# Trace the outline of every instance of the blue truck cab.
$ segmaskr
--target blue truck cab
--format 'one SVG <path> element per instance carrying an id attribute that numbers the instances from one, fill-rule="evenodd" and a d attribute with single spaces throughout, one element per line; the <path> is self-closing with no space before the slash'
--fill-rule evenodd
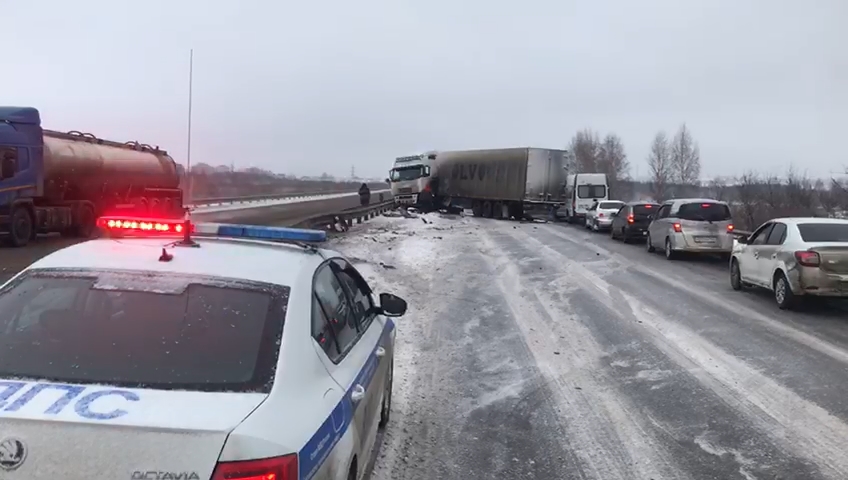
<path id="1" fill-rule="evenodd" d="M 30 107 L 0 107 L 0 233 L 10 235 L 12 244 L 25 243 L 37 233 L 33 226 L 33 199 L 41 196 L 43 188 L 43 135 L 39 111 Z M 23 234 L 29 238 L 19 238 Z"/>

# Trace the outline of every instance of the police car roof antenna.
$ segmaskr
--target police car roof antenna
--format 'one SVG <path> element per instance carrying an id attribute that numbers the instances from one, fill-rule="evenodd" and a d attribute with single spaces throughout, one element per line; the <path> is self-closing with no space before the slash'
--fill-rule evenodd
<path id="1" fill-rule="evenodd" d="M 185 212 L 184 218 L 183 233 L 183 239 L 174 243 L 173 246 L 192 247 L 199 248 L 200 244 L 194 241 L 191 237 L 192 226 L 191 221 L 190 214 L 190 210 L 187 206 L 184 210 Z"/>

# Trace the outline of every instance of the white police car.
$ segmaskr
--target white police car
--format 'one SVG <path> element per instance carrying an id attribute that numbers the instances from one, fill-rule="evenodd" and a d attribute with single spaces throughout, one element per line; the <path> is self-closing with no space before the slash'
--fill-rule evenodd
<path id="1" fill-rule="evenodd" d="M 321 231 L 230 225 L 207 225 L 113 217 L 98 220 L 101 226 L 122 238 L 94 240 L 60 250 L 39 260 L 0 288 L 0 479 L 15 479 L 137 479 L 226 480 L 359 479 L 363 474 L 379 429 L 389 419 L 395 333 L 391 318 L 405 314 L 406 302 L 390 294 L 380 294 L 379 303 L 355 268 L 339 254 L 314 246 L 327 238 Z M 183 238 L 175 232 L 195 232 Z"/>

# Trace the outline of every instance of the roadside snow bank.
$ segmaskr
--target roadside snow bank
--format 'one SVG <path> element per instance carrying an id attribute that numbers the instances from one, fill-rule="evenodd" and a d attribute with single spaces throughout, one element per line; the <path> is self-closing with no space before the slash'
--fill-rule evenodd
<path id="1" fill-rule="evenodd" d="M 421 348 L 430 332 L 434 318 L 441 314 L 439 301 L 430 295 L 434 285 L 440 280 L 438 276 L 455 253 L 451 251 L 450 237 L 470 227 L 467 218 L 438 214 L 420 214 L 411 216 L 381 216 L 352 228 L 346 235 L 332 240 L 330 246 L 350 259 L 376 293 L 386 292 L 398 295 L 408 302 L 408 313 L 397 320 L 397 342 L 395 355 L 392 418 L 384 438 L 371 479 L 393 479 L 389 470 L 402 450 L 408 436 L 404 436 L 405 425 L 412 413 L 410 399 L 414 389 L 411 383 L 416 376 Z"/>

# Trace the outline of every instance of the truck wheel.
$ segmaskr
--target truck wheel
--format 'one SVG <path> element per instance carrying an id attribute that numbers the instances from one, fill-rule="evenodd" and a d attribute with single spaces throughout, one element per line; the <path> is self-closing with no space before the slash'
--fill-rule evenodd
<path id="1" fill-rule="evenodd" d="M 21 247 L 26 246 L 33 237 L 34 226 L 32 216 L 28 208 L 22 206 L 14 209 L 10 217 L 9 230 L 10 228 L 8 243 L 14 247 Z"/>
<path id="2" fill-rule="evenodd" d="M 474 217 L 479 217 L 483 216 L 483 211 L 482 204 L 478 201 L 474 201 L 472 204 L 472 212 Z"/>
<path id="3" fill-rule="evenodd" d="M 503 204 L 500 202 L 495 202 L 493 205 L 493 211 L 492 218 L 499 220 L 503 218 Z"/>
<path id="4" fill-rule="evenodd" d="M 92 236 L 96 226 L 96 218 L 93 209 L 87 205 L 83 205 L 80 209 L 78 215 L 78 223 L 75 229 L 76 236 L 83 238 L 88 238 Z"/>
<path id="5" fill-rule="evenodd" d="M 482 211 L 483 217 L 488 218 L 492 218 L 493 211 L 493 207 L 492 202 L 488 201 L 484 201 L 483 204 Z"/>

